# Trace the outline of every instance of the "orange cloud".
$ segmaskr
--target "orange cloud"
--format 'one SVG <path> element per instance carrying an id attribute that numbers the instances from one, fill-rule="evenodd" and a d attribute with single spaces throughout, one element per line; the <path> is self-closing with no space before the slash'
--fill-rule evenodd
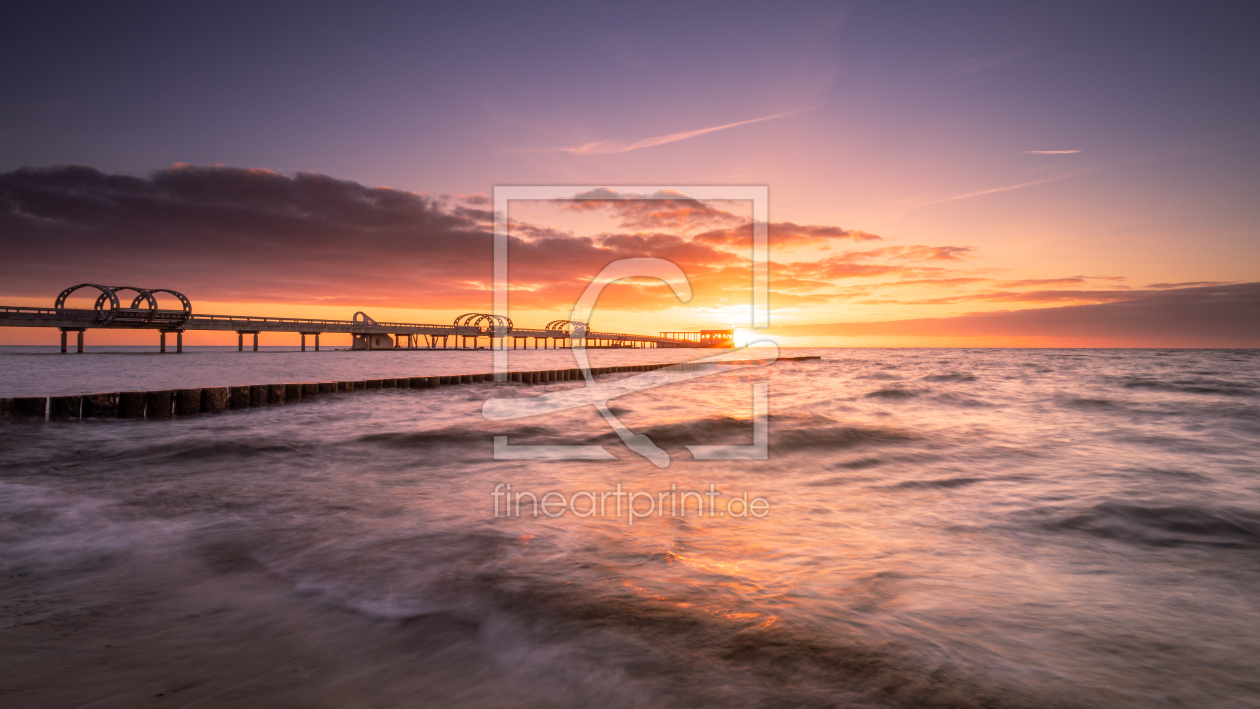
<path id="1" fill-rule="evenodd" d="M 777 222 L 768 225 L 768 237 L 772 247 L 783 248 L 796 248 L 810 246 L 826 245 L 842 240 L 859 241 L 882 240 L 880 236 L 862 231 L 833 226 L 801 225 L 790 222 Z M 735 228 L 714 230 L 697 234 L 694 239 L 716 246 L 746 248 L 751 244 L 752 234 L 752 227 L 750 223 L 744 223 Z"/>
<path id="2" fill-rule="evenodd" d="M 879 300 L 861 301 L 866 304 L 937 305 L 982 301 L 1003 302 L 1032 302 L 1036 303 L 1053 302 L 1095 303 L 1130 300 L 1139 295 L 1141 291 L 1095 291 L 1073 290 L 1043 290 L 1027 292 L 1002 291 L 949 296 L 938 298 L 911 300 Z"/>
<path id="3" fill-rule="evenodd" d="M 608 211 L 618 219 L 620 228 L 648 230 L 670 230 L 687 233 L 706 228 L 738 225 L 747 221 L 747 217 L 730 210 L 746 211 L 747 202 L 719 200 L 696 200 L 674 190 L 661 190 L 651 195 L 621 194 L 607 188 L 597 188 L 576 194 L 572 199 L 563 201 L 560 206 L 561 210 L 581 212 Z"/>

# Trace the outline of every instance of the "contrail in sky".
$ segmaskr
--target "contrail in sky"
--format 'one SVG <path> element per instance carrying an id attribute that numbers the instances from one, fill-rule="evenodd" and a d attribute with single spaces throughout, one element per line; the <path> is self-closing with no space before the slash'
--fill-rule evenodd
<path id="1" fill-rule="evenodd" d="M 1006 186 L 984 190 L 927 202 L 919 206 L 925 206 L 938 203 L 952 201 L 989 194 L 1013 190 L 1060 180 L 1081 176 L 1095 171 L 1095 168 L 1088 168 L 1042 179 Z"/>
<path id="2" fill-rule="evenodd" d="M 736 127 L 770 120 L 802 112 L 798 110 L 768 116 L 690 131 L 679 132 L 648 138 L 631 143 L 614 140 L 597 141 L 577 146 L 556 148 L 549 151 L 583 154 L 610 154 L 621 153 L 680 141 Z"/>

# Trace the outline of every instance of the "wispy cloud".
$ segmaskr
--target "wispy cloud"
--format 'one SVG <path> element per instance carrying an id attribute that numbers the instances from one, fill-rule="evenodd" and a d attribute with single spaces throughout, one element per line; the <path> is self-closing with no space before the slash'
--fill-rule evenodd
<path id="1" fill-rule="evenodd" d="M 544 149 L 538 152 L 564 152 L 580 154 L 616 154 L 685 140 L 703 135 L 737 127 L 784 117 L 802 112 L 802 109 L 768 116 L 695 130 L 674 133 L 643 139 L 632 143 L 616 140 L 598 141 L 575 146 Z"/>
<path id="2" fill-rule="evenodd" d="M 953 201 L 995 193 L 1010 191 L 1032 186 L 1081 176 L 1094 172 L 1096 168 L 1087 168 L 1046 178 L 1000 187 L 934 200 L 923 203 L 920 207 L 938 203 Z"/>
<path id="3" fill-rule="evenodd" d="M 1027 154 L 1044 155 L 1076 154 L 1083 152 L 1080 150 L 1031 150 L 1029 151 L 1023 151 Z"/>

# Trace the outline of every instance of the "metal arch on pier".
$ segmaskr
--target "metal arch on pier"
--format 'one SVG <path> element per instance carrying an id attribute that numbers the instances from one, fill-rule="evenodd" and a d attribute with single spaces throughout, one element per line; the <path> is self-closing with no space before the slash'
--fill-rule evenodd
<path id="1" fill-rule="evenodd" d="M 154 294 L 159 293 L 166 293 L 175 297 L 180 301 L 184 315 L 187 317 L 192 315 L 192 308 L 190 300 L 183 294 L 175 290 L 162 288 L 146 289 L 143 292 L 150 301 L 154 311 L 157 312 L 157 303 Z"/>
<path id="2" fill-rule="evenodd" d="M 108 287 L 116 294 L 121 291 L 131 291 L 137 294 L 128 308 L 138 310 L 142 301 L 147 301 L 149 311 L 157 311 L 157 306 L 156 299 L 151 294 L 140 288 L 124 286 L 118 287 Z M 102 309 L 103 304 L 106 297 L 103 293 L 97 300 L 94 307 L 98 310 Z"/>
<path id="3" fill-rule="evenodd" d="M 108 324 L 120 318 L 131 320 L 138 318 L 146 322 L 152 321 L 159 312 L 163 314 L 163 325 L 167 327 L 177 327 L 192 314 L 191 302 L 185 295 L 175 290 L 162 288 L 150 289 L 127 286 L 105 286 L 91 283 L 75 285 L 62 291 L 55 300 L 54 308 L 59 311 L 66 311 L 65 304 L 68 297 L 76 291 L 83 288 L 94 288 L 100 291 L 93 308 L 98 314 L 97 319 L 103 324 Z M 159 310 L 155 293 L 164 293 L 175 296 L 181 303 L 181 310 Z M 117 295 L 119 291 L 131 291 L 137 294 L 128 308 L 124 309 Z M 142 302 L 147 304 L 147 308 L 141 308 Z M 108 302 L 109 308 L 104 308 Z"/>
<path id="4" fill-rule="evenodd" d="M 588 324 L 582 321 L 566 320 L 554 320 L 546 324 L 544 329 L 548 331 L 563 332 L 567 336 L 574 335 L 581 337 L 587 330 Z"/>
<path id="5" fill-rule="evenodd" d="M 104 323 L 110 322 L 121 308 L 121 305 L 116 294 L 116 289 L 96 284 L 86 283 L 72 286 L 62 291 L 55 300 L 54 308 L 59 311 L 65 309 L 65 303 L 68 297 L 77 290 L 85 288 L 95 288 L 102 293 L 97 299 L 94 309 L 100 313 L 96 318 Z M 103 310 L 103 306 L 106 299 L 110 302 L 110 306 L 107 316 Z"/>
<path id="6" fill-rule="evenodd" d="M 462 327 L 476 327 L 482 334 L 498 337 L 504 337 L 514 329 L 512 320 L 506 316 L 478 313 L 468 313 L 457 317 L 452 325 L 457 328 Z"/>

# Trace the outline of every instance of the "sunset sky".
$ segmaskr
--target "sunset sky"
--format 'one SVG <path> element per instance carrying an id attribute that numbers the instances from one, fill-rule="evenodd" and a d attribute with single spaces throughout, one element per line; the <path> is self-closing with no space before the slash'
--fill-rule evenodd
<path id="1" fill-rule="evenodd" d="M 197 312 L 346 318 L 361 308 L 380 320 L 448 323 L 456 314 L 490 309 L 491 248 L 489 200 L 495 185 L 768 185 L 770 194 L 772 332 L 785 344 L 877 346 L 1260 346 L 1260 42 L 1260 11 L 1246 3 L 828 3 L 449 6 L 369 3 L 351 6 L 285 6 L 253 2 L 201 6 L 40 3 L 7 10 L 0 33 L 0 290 L 0 304 L 49 306 L 62 287 L 83 282 L 175 288 L 190 295 Z M 689 274 L 697 296 L 681 305 L 662 284 L 611 286 L 592 322 L 596 328 L 637 332 L 741 325 L 748 297 L 748 204 L 690 202 L 586 201 L 512 205 L 512 317 L 526 326 L 565 316 L 586 281 L 617 257 L 654 256 L 675 260 Z M 53 343 L 57 332 L 4 328 L 0 344 Z M 153 333 L 91 333 L 94 342 L 150 342 Z M 228 334 L 198 334 L 192 343 L 235 342 Z"/>

